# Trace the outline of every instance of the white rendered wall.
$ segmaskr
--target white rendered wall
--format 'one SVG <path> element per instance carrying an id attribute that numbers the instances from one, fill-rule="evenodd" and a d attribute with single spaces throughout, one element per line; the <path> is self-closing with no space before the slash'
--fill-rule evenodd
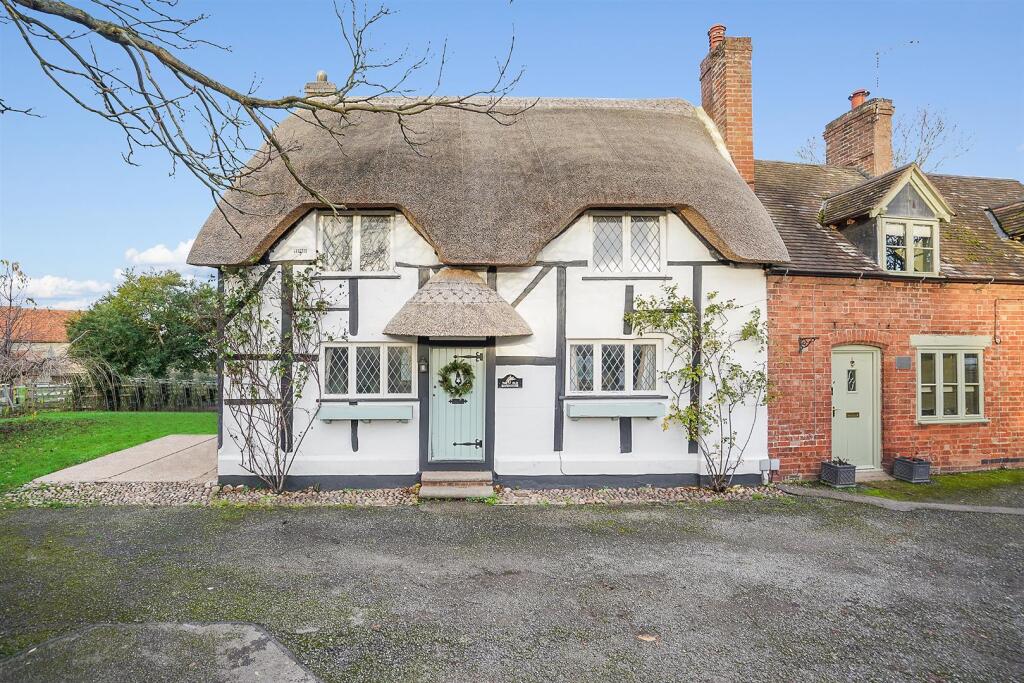
<path id="1" fill-rule="evenodd" d="M 495 392 L 494 469 L 498 475 L 550 475 L 702 473 L 701 457 L 687 452 L 687 439 L 679 428 L 663 429 L 660 419 L 632 418 L 632 453 L 621 453 L 618 421 L 611 418 L 564 419 L 563 452 L 554 451 L 555 403 L 555 367 L 551 365 L 504 365 L 503 356 L 551 358 L 556 355 L 557 268 L 553 268 L 515 308 L 533 330 L 532 336 L 497 340 L 497 377 L 510 373 L 523 378 L 523 389 L 488 389 Z M 326 423 L 314 418 L 291 473 L 298 475 L 376 475 L 415 474 L 419 468 L 419 404 L 416 396 L 412 397 L 413 419 L 407 423 L 387 421 L 361 422 L 358 427 L 358 451 L 351 450 L 351 425 L 346 421 Z M 418 288 L 418 266 L 437 266 L 437 254 L 400 214 L 396 214 L 394 252 L 396 278 L 359 278 L 358 334 L 350 334 L 348 312 L 328 312 L 324 329 L 333 336 L 354 341 L 413 341 L 382 335 L 382 328 Z M 665 284 L 677 284 L 680 295 L 691 296 L 694 268 L 690 265 L 666 266 L 669 281 L 636 279 L 590 280 L 590 267 L 566 267 L 566 339 L 630 339 L 622 332 L 626 285 L 633 285 L 635 296 L 658 295 Z M 714 265 L 702 266 L 703 292 L 716 291 L 740 304 L 743 320 L 752 306 L 766 312 L 766 281 L 761 268 Z M 540 262 L 590 261 L 591 254 L 590 219 L 584 215 L 546 246 L 538 258 Z M 665 238 L 667 261 L 714 262 L 713 256 L 679 216 L 668 213 Z M 316 244 L 316 222 L 308 215 L 271 250 L 271 259 L 290 260 L 309 259 Z M 497 275 L 497 290 L 509 303 L 515 301 L 544 266 L 500 269 Z M 758 410 L 753 436 L 740 472 L 758 472 L 758 460 L 767 456 L 767 415 L 763 407 Z M 317 391 L 308 386 L 297 406 L 295 421 L 297 434 L 315 412 Z M 219 463 L 221 474 L 241 474 L 238 451 L 226 433 Z M 331 280 L 323 282 L 333 307 L 348 306 L 348 282 Z M 764 360 L 749 349 L 741 349 L 741 357 L 749 362 Z M 742 413 L 748 424 L 756 412 L 750 408 Z M 224 410 L 225 425 L 230 421 L 230 411 Z"/>

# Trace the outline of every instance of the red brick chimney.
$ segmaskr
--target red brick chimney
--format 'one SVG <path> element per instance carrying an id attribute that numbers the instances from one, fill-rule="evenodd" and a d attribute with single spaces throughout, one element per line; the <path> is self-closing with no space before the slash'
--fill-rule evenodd
<path id="1" fill-rule="evenodd" d="M 751 68 L 752 46 L 750 37 L 731 37 L 725 35 L 725 26 L 717 23 L 708 30 L 709 42 L 709 52 L 700 64 L 701 97 L 704 110 L 720 131 L 734 164 L 742 177 L 753 189 L 754 181 L 753 129 L 752 124 L 752 72 Z"/>
<path id="2" fill-rule="evenodd" d="M 894 108 L 891 100 L 875 98 L 868 101 L 869 91 L 860 88 L 850 96 L 851 110 L 826 125 L 824 133 L 826 148 L 826 164 L 831 165 L 855 167 L 872 176 L 880 175 L 892 169 L 892 119 Z"/>

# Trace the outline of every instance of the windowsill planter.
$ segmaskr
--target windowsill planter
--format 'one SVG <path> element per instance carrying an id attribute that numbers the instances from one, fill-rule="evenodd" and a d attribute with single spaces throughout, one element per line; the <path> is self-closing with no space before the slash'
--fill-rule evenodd
<path id="1" fill-rule="evenodd" d="M 930 483 L 930 461 L 920 458 L 897 457 L 893 462 L 892 473 L 893 477 L 900 480 L 912 483 Z"/>
<path id="2" fill-rule="evenodd" d="M 856 473 L 857 469 L 856 465 L 848 464 L 842 464 L 826 461 L 821 463 L 820 481 L 830 486 L 838 488 L 847 487 L 852 487 L 856 485 Z"/>

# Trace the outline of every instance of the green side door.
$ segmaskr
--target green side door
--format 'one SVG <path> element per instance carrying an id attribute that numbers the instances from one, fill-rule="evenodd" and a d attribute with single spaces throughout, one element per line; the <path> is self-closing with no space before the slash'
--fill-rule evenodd
<path id="1" fill-rule="evenodd" d="M 485 458 L 484 442 L 485 434 L 485 394 L 487 390 L 484 359 L 485 350 L 478 347 L 435 347 L 430 349 L 430 462 L 483 462 Z M 472 368 L 472 389 L 464 396 L 451 396 L 440 385 L 439 372 L 454 359 L 462 360 Z"/>

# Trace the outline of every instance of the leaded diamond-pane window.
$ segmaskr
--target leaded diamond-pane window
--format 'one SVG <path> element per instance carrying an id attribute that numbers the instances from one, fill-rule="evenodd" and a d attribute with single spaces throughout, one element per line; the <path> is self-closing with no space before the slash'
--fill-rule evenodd
<path id="1" fill-rule="evenodd" d="M 603 391 L 624 391 L 626 386 L 625 379 L 626 364 L 625 359 L 625 346 L 620 344 L 606 344 L 602 346 L 601 361 L 601 387 Z"/>
<path id="2" fill-rule="evenodd" d="M 656 359 L 656 346 L 652 344 L 633 344 L 633 390 L 638 391 L 654 391 L 656 387 L 657 370 Z"/>
<path id="3" fill-rule="evenodd" d="M 658 350 L 656 342 L 624 340 L 620 342 L 582 342 L 570 343 L 568 349 L 568 392 L 573 393 L 604 392 L 612 394 L 656 391 L 658 374 Z"/>
<path id="4" fill-rule="evenodd" d="M 660 233 L 660 219 L 656 216 L 631 216 L 630 239 L 633 269 L 637 272 L 659 272 L 661 264 Z"/>
<path id="5" fill-rule="evenodd" d="M 390 265 L 391 225 L 391 217 L 386 215 L 365 215 L 360 217 L 361 224 L 360 233 L 360 270 L 366 272 L 377 272 L 389 270 Z"/>
<path id="6" fill-rule="evenodd" d="M 387 372 L 388 394 L 406 394 L 412 392 L 412 374 L 411 347 L 393 347 L 388 347 L 388 359 Z"/>
<path id="7" fill-rule="evenodd" d="M 329 271 L 348 271 L 352 269 L 353 216 L 325 216 L 322 220 L 321 248 L 325 269 Z"/>
<path id="8" fill-rule="evenodd" d="M 330 394 L 347 394 L 349 370 L 348 357 L 348 347 L 328 347 L 325 351 L 326 355 L 325 370 L 325 393 Z"/>
<path id="9" fill-rule="evenodd" d="M 362 346 L 356 347 L 355 368 L 355 394 L 377 394 L 381 392 L 381 347 L 373 346 Z"/>
<path id="10" fill-rule="evenodd" d="M 594 346 L 590 344 L 583 344 L 570 346 L 570 386 L 572 392 L 588 392 L 594 390 Z"/>
<path id="11" fill-rule="evenodd" d="M 621 272 L 623 267 L 622 216 L 593 216 L 593 269 L 598 272 Z"/>

